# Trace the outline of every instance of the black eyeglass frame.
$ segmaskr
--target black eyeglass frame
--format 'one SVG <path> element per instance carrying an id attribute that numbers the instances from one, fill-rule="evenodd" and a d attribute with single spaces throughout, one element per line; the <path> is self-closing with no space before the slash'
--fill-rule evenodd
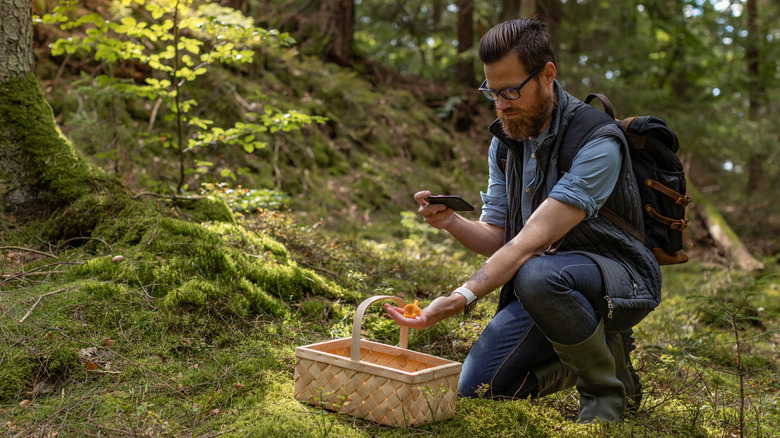
<path id="1" fill-rule="evenodd" d="M 509 87 L 499 90 L 495 90 L 484 88 L 487 83 L 487 80 L 484 81 L 478 90 L 480 91 L 483 96 L 488 100 L 494 102 L 498 100 L 498 97 L 494 98 L 490 97 L 487 93 L 489 93 L 496 96 L 500 96 L 507 100 L 516 100 L 521 97 L 520 90 L 527 83 L 537 75 L 544 67 L 539 67 L 530 74 L 519 86 L 515 87 Z M 507 96 L 503 92 L 507 90 L 517 90 L 517 97 L 512 98 Z"/>

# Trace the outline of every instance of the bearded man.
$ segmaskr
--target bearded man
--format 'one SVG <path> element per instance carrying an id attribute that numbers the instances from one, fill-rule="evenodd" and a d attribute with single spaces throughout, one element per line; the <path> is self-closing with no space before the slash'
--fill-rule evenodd
<path id="1" fill-rule="evenodd" d="M 501 287 L 498 310 L 469 353 L 460 376 L 459 394 L 470 397 L 519 398 L 543 396 L 576 384 L 581 400 L 577 422 L 618 421 L 627 409 L 636 409 L 641 399 L 641 385 L 628 356 L 633 347 L 632 328 L 660 303 L 661 273 L 651 251 L 619 226 L 597 214 L 603 205 L 642 231 L 643 227 L 638 191 L 630 165 L 626 141 L 620 127 L 605 114 L 566 93 L 556 79 L 557 64 L 548 33 L 539 19 L 518 19 L 499 24 L 485 34 L 478 48 L 486 79 L 478 91 L 495 103 L 498 118 L 489 128 L 493 136 L 489 151 L 489 180 L 479 221 L 468 220 L 443 205 L 424 201 L 432 193 L 423 190 L 414 195 L 426 224 L 447 231 L 471 250 L 490 257 L 483 267 L 450 295 L 435 298 L 417 319 L 403 318 L 403 309 L 386 304 L 386 311 L 398 324 L 423 329 L 473 306 L 476 300 Z"/>

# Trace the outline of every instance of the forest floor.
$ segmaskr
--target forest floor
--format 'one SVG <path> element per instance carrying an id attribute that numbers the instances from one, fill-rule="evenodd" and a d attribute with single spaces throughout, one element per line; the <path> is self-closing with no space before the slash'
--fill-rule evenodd
<path id="1" fill-rule="evenodd" d="M 268 211 L 229 223 L 205 222 L 197 232 L 213 248 L 207 254 L 196 251 L 197 241 L 179 236 L 164 247 L 161 241 L 174 227 L 161 223 L 134 247 L 108 247 L 101 242 L 48 255 L 4 246 L 0 285 L 0 419 L 7 437 L 64 436 L 533 436 L 630 436 L 771 437 L 777 434 L 780 381 L 777 376 L 778 319 L 780 284 L 772 273 L 744 274 L 694 260 L 687 264 L 664 268 L 664 302 L 636 328 L 637 350 L 632 354 L 645 391 L 639 411 L 619 424 L 574 425 L 579 400 L 573 388 L 539 400 L 458 399 L 453 418 L 410 427 L 389 427 L 320 409 L 316 401 L 301 403 L 294 398 L 295 348 L 329 339 L 349 337 L 357 303 L 371 295 L 386 294 L 427 303 L 476 268 L 482 262 L 420 224 L 409 223 L 410 238 L 396 244 L 365 241 L 350 242 L 299 222 L 290 214 Z M 496 308 L 494 293 L 470 317 L 456 316 L 425 331 L 412 331 L 409 349 L 460 362 Z M 247 259 L 269 271 L 282 269 L 274 281 L 278 288 L 263 305 L 243 307 L 225 277 L 216 277 L 201 269 L 210 263 L 227 268 L 219 261 L 225 253 L 235 264 Z M 362 336 L 390 346 L 398 342 L 398 328 L 376 305 L 364 318 Z M 199 276 L 225 286 L 221 291 L 187 279 Z M 183 251 L 191 259 L 185 266 L 178 257 Z"/>

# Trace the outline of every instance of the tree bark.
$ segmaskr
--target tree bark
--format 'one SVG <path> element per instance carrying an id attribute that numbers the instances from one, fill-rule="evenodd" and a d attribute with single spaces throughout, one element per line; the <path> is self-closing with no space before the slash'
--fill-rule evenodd
<path id="1" fill-rule="evenodd" d="M 472 48 L 474 44 L 474 0 L 458 0 L 458 27 L 457 31 L 458 37 L 458 54 L 460 55 Z M 457 82 L 466 86 L 475 86 L 475 81 L 474 64 L 472 60 L 460 58 L 456 65 L 455 78 Z"/>
<path id="2" fill-rule="evenodd" d="M 32 0 L 0 0 L 0 38 L 0 81 L 5 82 L 10 77 L 22 75 L 32 72 L 34 60 L 32 45 L 33 28 L 32 23 Z"/>
<path id="3" fill-rule="evenodd" d="M 321 11 L 323 19 L 320 29 L 322 33 L 328 41 L 328 45 L 325 49 L 325 59 L 343 66 L 350 65 L 352 54 L 352 44 L 354 36 L 354 13 L 355 9 L 353 0 L 322 0 L 320 12 Z"/>
<path id="4" fill-rule="evenodd" d="M 534 0 L 521 0 L 520 11 L 520 17 L 534 17 L 537 13 L 537 2 Z"/>
<path id="5" fill-rule="evenodd" d="M 432 5 L 432 19 L 433 31 L 436 32 L 439 30 L 442 15 L 445 9 L 445 5 L 444 0 L 433 0 Z"/>
<path id="6" fill-rule="evenodd" d="M 556 0 L 535 0 L 535 13 L 543 18 L 546 29 L 550 35 L 553 47 L 558 47 L 559 42 L 558 31 L 562 17 L 562 10 L 560 1 Z"/>
<path id="7" fill-rule="evenodd" d="M 519 18 L 521 17 L 521 12 L 522 0 L 501 0 L 501 12 L 499 17 L 499 21 L 502 22 Z"/>
<path id="8" fill-rule="evenodd" d="M 747 0 L 747 26 L 748 34 L 746 41 L 747 66 L 749 87 L 748 93 L 750 109 L 749 114 L 751 120 L 756 121 L 761 117 L 762 99 L 765 93 L 760 74 L 760 34 L 759 30 L 757 4 L 756 0 Z M 763 163 L 767 156 L 761 151 L 753 151 L 748 161 L 748 180 L 746 189 L 748 196 L 760 193 L 763 189 L 763 182 L 764 178 Z"/>

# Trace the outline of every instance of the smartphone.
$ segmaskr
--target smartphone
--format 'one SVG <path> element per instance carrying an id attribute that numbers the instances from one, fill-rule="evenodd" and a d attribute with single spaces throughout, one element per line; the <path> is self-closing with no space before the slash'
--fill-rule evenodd
<path id="1" fill-rule="evenodd" d="M 426 201 L 432 204 L 443 204 L 452 209 L 456 211 L 471 211 L 475 210 L 475 208 L 459 196 L 451 195 L 436 195 L 425 198 Z"/>

